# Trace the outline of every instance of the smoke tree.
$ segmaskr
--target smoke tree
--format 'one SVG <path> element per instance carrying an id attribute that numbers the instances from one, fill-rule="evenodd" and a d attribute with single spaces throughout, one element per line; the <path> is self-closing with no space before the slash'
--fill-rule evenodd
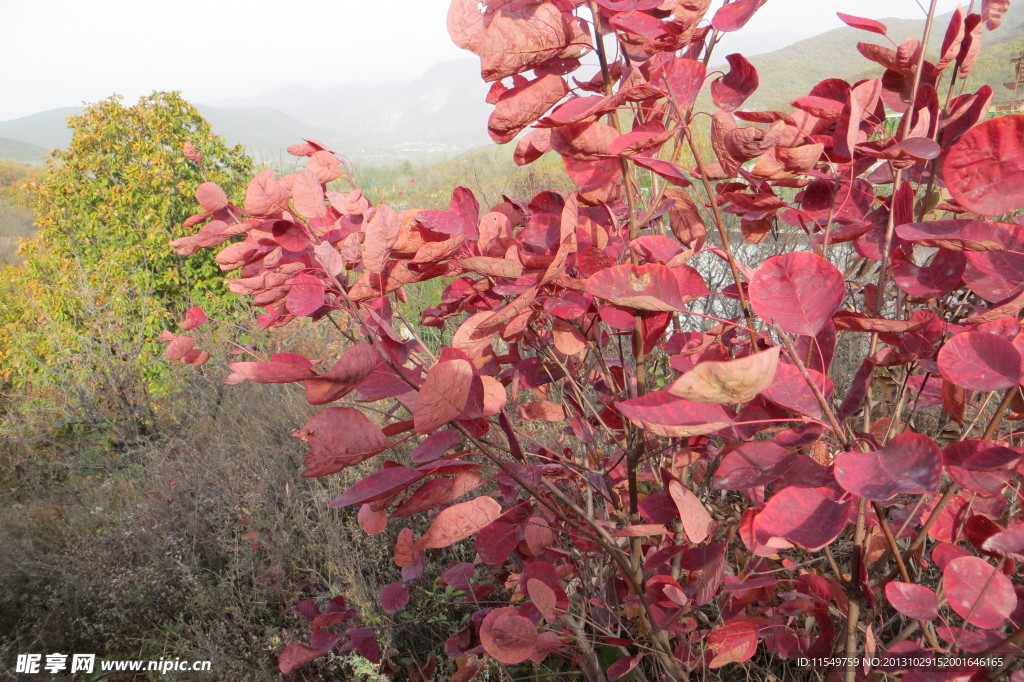
<path id="1" fill-rule="evenodd" d="M 304 476 L 327 476 L 363 462 L 368 474 L 330 504 L 355 509 L 365 532 L 397 531 L 393 560 L 402 577 L 380 594 L 383 612 L 399 613 L 439 548 L 461 547 L 463 560 L 442 568 L 441 581 L 462 593 L 473 615 L 443 643 L 461 681 L 486 668 L 562 659 L 587 680 L 686 679 L 699 671 L 804 660 L 847 681 L 877 671 L 931 680 L 939 656 L 967 656 L 942 679 L 978 679 L 1010 665 L 1024 636 L 1019 563 L 1024 557 L 1020 437 L 1024 288 L 1024 219 L 1006 217 L 1024 205 L 1024 115 L 987 118 L 992 88 L 960 93 L 1000 2 L 937 26 L 933 1 L 924 35 L 889 47 L 864 41 L 858 47 L 878 76 L 854 83 L 831 77 L 781 111 L 744 109 L 760 78 L 742 54 L 728 54 L 725 72 L 708 70 L 719 38 L 755 22 L 764 0 L 736 0 L 710 12 L 710 0 L 453 0 L 447 22 L 453 41 L 478 55 L 494 109 L 486 125 L 496 143 L 516 142 L 516 163 L 558 154 L 578 190 L 510 198 L 482 208 L 469 190 L 455 187 L 448 211 L 396 210 L 365 198 L 339 155 L 311 140 L 288 149 L 307 161 L 303 170 L 279 178 L 269 169 L 254 177 L 239 208 L 212 182 L 198 186 L 200 233 L 176 243 L 180 251 L 217 247 L 221 269 L 241 272 L 230 288 L 262 309 L 260 328 L 282 327 L 298 316 L 327 321 L 352 342 L 342 356 L 324 361 L 289 353 L 233 361 L 228 382 L 301 383 L 309 403 L 325 407 L 294 433 L 308 444 Z M 375 638 L 339 596 L 325 608 L 303 603 L 313 638 L 282 650 L 280 668 L 287 673 L 333 649 L 380 659 Z M 396 317 L 405 286 L 438 278 L 448 282 L 440 301 L 412 322 Z M 882 22 L 841 14 L 847 25 L 888 38 Z M 448 342 L 430 346 L 416 332 L 426 326 L 446 329 Z M 164 338 L 192 351 L 196 332 Z M 934 35 L 942 37 L 934 58 L 924 49 Z"/>

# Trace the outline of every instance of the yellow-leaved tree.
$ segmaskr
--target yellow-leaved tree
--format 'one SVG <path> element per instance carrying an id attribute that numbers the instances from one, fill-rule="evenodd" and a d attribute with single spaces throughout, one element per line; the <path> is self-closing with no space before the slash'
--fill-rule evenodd
<path id="1" fill-rule="evenodd" d="M 195 109 L 175 92 L 155 92 L 132 106 L 123 106 L 119 95 L 93 104 L 67 122 L 74 136 L 68 148 L 54 152 L 38 188 L 35 214 L 38 235 L 21 245 L 21 264 L 5 268 L 0 291 L 0 378 L 12 403 L 50 417 L 64 427 L 106 429 L 125 439 L 147 434 L 152 424 L 151 392 L 162 390 L 168 368 L 159 357 L 162 347 L 155 339 L 163 328 L 172 326 L 194 304 L 223 317 L 244 313 L 226 295 L 224 279 L 210 253 L 185 259 L 168 248 L 168 242 L 195 232 L 181 225 L 195 210 L 192 188 L 206 180 L 218 183 L 232 197 L 240 196 L 253 169 L 242 147 L 229 148 Z M 195 151 L 187 156 L 182 151 L 187 143 Z"/>

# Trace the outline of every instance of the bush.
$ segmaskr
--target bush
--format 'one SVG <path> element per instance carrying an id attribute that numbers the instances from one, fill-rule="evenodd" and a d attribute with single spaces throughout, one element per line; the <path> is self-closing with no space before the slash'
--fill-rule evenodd
<path id="1" fill-rule="evenodd" d="M 739 30 L 756 15 L 760 0 L 729 2 L 703 23 L 710 2 L 661 2 L 494 3 L 454 0 L 448 26 L 456 43 L 479 54 L 495 107 L 488 129 L 499 144 L 534 126 L 517 144 L 516 161 L 524 165 L 552 151 L 561 157 L 578 191 L 503 199 L 483 211 L 470 191 L 457 187 L 448 210 L 395 210 L 329 184 L 347 178 L 332 151 L 310 143 L 291 148 L 308 166 L 279 180 L 268 170 L 254 178 L 229 230 L 245 237 L 218 252 L 219 263 L 242 273 L 232 286 L 262 308 L 261 327 L 282 327 L 298 317 L 328 318 L 353 345 L 326 366 L 295 352 L 233 361 L 230 382 L 302 383 L 310 404 L 327 405 L 294 434 L 308 444 L 305 477 L 321 477 L 384 460 L 329 504 L 358 507 L 358 523 L 371 535 L 398 528 L 392 559 L 403 575 L 381 590 L 381 610 L 398 619 L 416 590 L 431 589 L 426 557 L 441 552 L 441 582 L 462 594 L 472 613 L 443 643 L 459 681 L 500 665 L 512 675 L 572 672 L 586 679 L 684 679 L 693 676 L 769 677 L 778 667 L 842 671 L 848 681 L 874 671 L 908 672 L 905 658 L 976 654 L 956 674 L 978 675 L 1011 665 L 1020 644 L 1020 437 L 1007 423 L 1022 416 L 1021 224 L 1000 218 L 1021 208 L 1022 115 L 985 120 L 992 90 L 951 97 L 972 66 L 985 29 L 998 25 L 997 3 L 985 3 L 984 16 L 955 13 L 936 64 L 926 60 L 919 41 L 858 47 L 885 75 L 853 84 L 826 79 L 786 112 L 741 111 L 759 79 L 742 55 L 729 55 L 729 72 L 710 79 L 706 66 L 719 33 Z M 303 607 L 313 625 L 310 644 L 291 643 L 279 654 L 280 669 L 290 672 L 329 652 L 354 650 L 376 660 L 378 644 L 341 601 Z M 406 286 L 451 277 L 437 305 L 421 310 L 423 327 L 448 327 L 452 335 L 435 345 L 396 332 L 393 311 Z M 701 148 L 693 132 L 705 83 L 709 83 L 711 149 Z M 885 36 L 880 22 L 842 15 L 850 25 Z M 844 372 L 832 372 L 837 347 L 857 353 Z M 601 71 L 588 74 L 579 57 L 596 50 Z M 735 241 L 759 245 L 748 262 Z M 195 332 L 166 340 L 190 348 Z M 398 675 L 401 663 L 389 658 L 382 670 Z M 425 531 L 407 519 L 426 515 Z"/>

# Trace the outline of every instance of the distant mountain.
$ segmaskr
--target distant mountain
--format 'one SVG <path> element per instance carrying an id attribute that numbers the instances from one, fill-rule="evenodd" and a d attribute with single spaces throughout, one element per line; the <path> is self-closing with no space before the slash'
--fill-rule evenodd
<path id="1" fill-rule="evenodd" d="M 196 106 L 215 131 L 232 144 L 242 144 L 261 161 L 281 165 L 287 146 L 305 138 L 315 139 L 363 164 L 390 163 L 410 159 L 420 163 L 451 157 L 477 147 L 491 145 L 485 126 L 493 107 L 484 102 L 489 86 L 480 80 L 477 60 L 463 59 L 440 63 L 413 81 L 316 87 L 292 84 L 252 96 Z M 881 74 L 880 68 L 864 59 L 856 49 L 857 42 L 887 43 L 883 37 L 845 26 L 771 52 L 749 57 L 760 75 L 761 86 L 745 105 L 748 110 L 786 108 L 789 102 L 806 94 L 817 82 L 832 76 L 852 81 Z M 1024 2 L 1014 2 L 998 30 L 984 33 L 983 52 L 966 88 L 975 89 L 986 82 L 994 87 L 996 102 L 1010 99 L 1002 83 L 1013 78 L 1012 58 L 1016 57 L 1024 39 Z M 80 112 L 78 107 L 50 110 L 0 124 L 0 158 L 40 158 L 39 151 L 65 147 L 71 139 L 64 119 Z M 891 38 L 896 41 L 923 34 L 924 21 L 885 19 Z M 950 16 L 938 17 L 933 28 L 932 51 L 937 51 Z M 753 42 L 740 49 L 748 54 L 757 50 Z M 15 142 L 36 146 L 15 149 Z"/>
<path id="2" fill-rule="evenodd" d="M 219 103 L 236 107 L 270 106 L 295 118 L 334 132 L 323 141 L 338 151 L 359 160 L 392 159 L 458 153 L 473 147 L 491 143 L 486 131 L 486 122 L 492 108 L 485 100 L 489 85 L 480 80 L 478 62 L 472 58 L 439 63 L 414 81 L 367 84 L 354 83 L 328 88 L 294 84 L 246 98 Z"/>
<path id="3" fill-rule="evenodd" d="M 44 166 L 49 153 L 47 148 L 18 140 L 0 138 L 0 159 L 11 161 L 26 166 Z"/>
<path id="4" fill-rule="evenodd" d="M 210 124 L 215 133 L 222 136 L 230 145 L 241 144 L 253 155 L 262 160 L 273 160 L 283 154 L 286 147 L 304 137 L 331 138 L 334 134 L 314 125 L 296 120 L 281 111 L 266 107 L 254 108 L 196 106 L 197 110 Z M 67 126 L 67 117 L 81 114 L 83 107 L 71 107 L 46 111 L 13 120 L 0 122 L 0 158 L 28 164 L 33 159 L 45 160 L 49 150 L 66 148 L 71 140 L 71 133 Z"/>

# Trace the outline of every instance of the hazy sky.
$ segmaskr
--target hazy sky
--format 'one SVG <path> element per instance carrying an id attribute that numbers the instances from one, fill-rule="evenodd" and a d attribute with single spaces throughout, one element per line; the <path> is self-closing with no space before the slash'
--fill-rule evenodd
<path id="1" fill-rule="evenodd" d="M 411 80 L 439 61 L 470 56 L 450 43 L 445 26 L 447 0 L 0 0 L 0 121 L 54 108 L 96 101 L 118 92 L 131 101 L 154 90 L 180 90 L 191 102 L 208 103 L 257 93 L 292 82 L 326 86 L 355 81 Z M 770 35 L 781 45 L 840 26 L 835 11 L 871 17 L 923 17 L 923 12 L 915 0 L 769 0 L 747 28 L 760 40 Z M 958 4 L 955 0 L 939 0 L 939 11 L 949 11 Z"/>

